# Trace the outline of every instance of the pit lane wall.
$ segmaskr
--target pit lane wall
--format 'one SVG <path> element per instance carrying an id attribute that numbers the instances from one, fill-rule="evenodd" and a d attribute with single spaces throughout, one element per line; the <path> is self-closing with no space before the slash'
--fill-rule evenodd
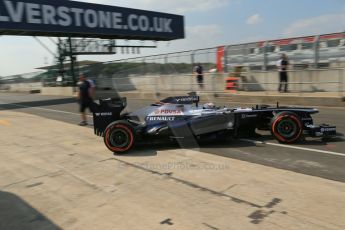
<path id="1" fill-rule="evenodd" d="M 106 76 L 98 77 L 96 81 L 99 88 L 109 88 L 119 91 L 129 91 L 134 90 L 152 92 L 152 91 L 160 93 L 167 91 L 191 91 L 200 89 L 197 83 L 194 75 L 190 74 L 166 75 L 147 75 L 143 76 L 137 75 L 130 75 L 120 78 L 115 74 L 112 76 Z M 315 70 L 311 69 L 305 70 L 297 70 L 289 72 L 289 91 L 296 92 L 343 92 L 345 88 L 345 69 L 341 68 L 333 68 L 335 69 Z M 248 71 L 235 74 L 233 73 L 227 74 L 205 73 L 205 79 L 204 90 L 212 92 L 224 92 L 226 87 L 226 79 L 230 76 L 234 76 L 238 77 L 238 90 L 247 92 L 260 91 L 277 91 L 279 83 L 279 74 L 275 71 Z"/>
<path id="2" fill-rule="evenodd" d="M 168 91 L 191 91 L 200 89 L 193 74 L 159 74 L 150 74 L 146 75 L 130 74 L 125 75 L 116 73 L 112 75 L 101 74 L 97 76 L 91 77 L 96 83 L 97 87 L 101 89 L 114 89 L 118 91 L 154 91 L 158 93 Z M 331 69 L 315 69 L 297 70 L 289 71 L 289 90 L 292 92 L 343 92 L 345 89 L 345 68 L 333 68 Z M 226 78 L 230 76 L 236 76 L 239 80 L 239 85 L 238 89 L 242 91 L 277 91 L 279 83 L 278 71 L 248 71 L 239 73 L 222 74 L 212 73 L 205 73 L 205 86 L 204 90 L 215 92 L 224 92 L 226 87 Z M 40 90 L 47 94 L 51 93 L 58 94 L 71 92 L 69 90 L 61 90 L 60 87 L 45 87 L 39 82 L 33 83 L 24 83 L 2 84 L 0 89 L 16 92 L 26 92 L 32 90 Z"/>
<path id="3" fill-rule="evenodd" d="M 203 90 L 199 88 L 194 75 L 190 74 L 166 75 L 128 75 L 124 76 L 116 74 L 111 76 L 107 75 L 102 75 L 94 77 L 98 90 L 98 97 L 110 97 L 118 93 L 124 96 L 131 97 L 142 97 L 148 99 L 156 99 L 166 95 L 180 95 L 191 91 L 195 91 L 212 96 L 217 95 L 224 97 L 231 98 L 231 100 L 241 102 L 274 104 L 278 100 L 286 104 L 306 105 L 345 106 L 343 101 L 344 95 L 345 83 L 344 79 L 345 69 L 341 68 L 336 68 L 332 69 L 304 70 L 289 71 L 289 88 L 290 94 L 281 95 L 277 93 L 279 78 L 277 71 L 247 71 L 236 75 L 239 80 L 237 92 L 233 93 L 225 90 L 227 77 L 235 75 L 229 74 L 205 73 L 205 86 Z M 74 95 L 73 88 L 69 87 L 43 87 L 41 83 L 22 83 L 7 85 L 7 90 L 17 92 L 23 91 L 27 92 L 40 90 L 43 95 L 57 95 L 70 96 Z"/>
<path id="4" fill-rule="evenodd" d="M 43 84 L 40 82 L 36 82 L 38 83 L 20 83 L 2 84 L 0 86 L 0 90 L 12 92 L 21 92 L 28 93 L 37 92 L 41 92 L 42 87 L 43 89 Z"/>

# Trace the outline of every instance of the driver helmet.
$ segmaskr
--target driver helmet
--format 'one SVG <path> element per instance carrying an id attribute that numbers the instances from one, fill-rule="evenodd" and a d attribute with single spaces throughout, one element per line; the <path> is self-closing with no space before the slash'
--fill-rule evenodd
<path id="1" fill-rule="evenodd" d="M 215 104 L 213 103 L 207 103 L 203 105 L 203 108 L 206 109 L 214 109 L 215 108 Z"/>

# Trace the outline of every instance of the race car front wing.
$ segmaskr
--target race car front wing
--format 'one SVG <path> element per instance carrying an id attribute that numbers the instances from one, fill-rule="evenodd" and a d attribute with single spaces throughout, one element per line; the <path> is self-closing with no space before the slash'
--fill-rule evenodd
<path id="1" fill-rule="evenodd" d="M 332 126 L 325 124 L 321 124 L 323 125 L 315 126 L 314 125 L 309 127 L 309 135 L 312 137 L 330 137 L 335 136 L 337 135 L 336 126 Z"/>

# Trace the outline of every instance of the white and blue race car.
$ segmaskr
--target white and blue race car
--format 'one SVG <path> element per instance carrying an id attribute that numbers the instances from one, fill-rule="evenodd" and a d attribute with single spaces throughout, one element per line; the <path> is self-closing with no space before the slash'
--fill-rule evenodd
<path id="1" fill-rule="evenodd" d="M 252 108 L 236 108 L 218 107 L 211 103 L 200 105 L 200 97 L 194 93 L 190 93 L 189 96 L 170 97 L 131 113 L 122 113 L 128 104 L 126 98 L 117 98 L 100 100 L 100 104 L 96 105 L 93 112 L 95 134 L 104 138 L 104 143 L 109 150 L 116 153 L 124 153 L 132 149 L 136 143 L 143 142 L 151 142 L 155 140 L 174 140 L 184 145 L 190 141 L 198 141 L 211 138 L 224 139 L 229 136 L 234 138 L 245 137 L 256 135 L 256 130 L 267 130 L 271 132 L 272 136 L 280 142 L 287 144 L 294 143 L 300 140 L 305 136 L 318 137 L 331 137 L 336 135 L 336 127 L 324 124 L 315 126 L 311 115 L 320 112 L 316 109 L 312 108 L 288 107 L 257 105 Z"/>

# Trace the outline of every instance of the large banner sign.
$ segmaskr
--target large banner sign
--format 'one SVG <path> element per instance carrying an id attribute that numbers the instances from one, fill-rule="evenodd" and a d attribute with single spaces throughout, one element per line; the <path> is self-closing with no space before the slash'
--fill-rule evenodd
<path id="1" fill-rule="evenodd" d="M 115 38 L 147 40 L 170 40 L 184 38 L 184 20 L 183 16 L 163 13 L 139 10 L 119 7 L 94 4 L 63 0 L 0 0 L 0 34 L 11 35 L 45 36 L 82 37 Z"/>

